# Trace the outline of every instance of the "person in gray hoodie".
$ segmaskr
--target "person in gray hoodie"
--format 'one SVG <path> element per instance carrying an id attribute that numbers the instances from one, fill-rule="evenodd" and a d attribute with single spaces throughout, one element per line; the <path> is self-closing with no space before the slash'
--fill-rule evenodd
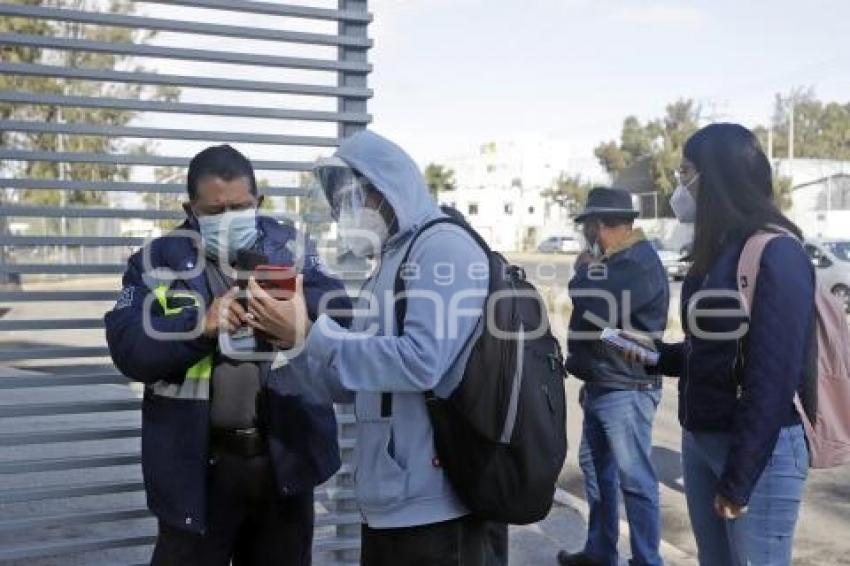
<path id="1" fill-rule="evenodd" d="M 424 394 L 429 391 L 446 398 L 460 381 L 472 345 L 480 332 L 489 275 L 486 254 L 463 228 L 445 222 L 432 226 L 412 241 L 424 223 L 444 215 L 430 195 L 417 165 L 400 147 L 374 133 L 365 130 L 345 139 L 332 158 L 317 161 L 314 172 L 328 200 L 344 246 L 354 255 L 374 258 L 376 267 L 355 299 L 352 325 L 346 329 L 324 314 L 311 324 L 305 312 L 299 283 L 291 301 L 275 301 L 251 282 L 249 308 L 256 328 L 275 338 L 280 348 L 294 348 L 288 367 L 306 366 L 307 372 L 290 372 L 284 376 L 317 396 L 354 404 L 357 424 L 355 491 L 364 522 L 362 530 L 362 564 L 369 566 L 395 565 L 483 565 L 487 538 L 485 524 L 471 516 L 452 487 L 436 453 Z M 394 294 L 396 276 L 408 247 L 411 251 L 403 269 L 406 305 L 402 328 L 397 328 Z"/>

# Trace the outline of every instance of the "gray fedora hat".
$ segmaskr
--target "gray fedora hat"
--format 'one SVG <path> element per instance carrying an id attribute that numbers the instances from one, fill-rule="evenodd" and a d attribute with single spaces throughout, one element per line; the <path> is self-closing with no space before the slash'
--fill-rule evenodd
<path id="1" fill-rule="evenodd" d="M 625 190 L 602 187 L 598 187 L 591 190 L 588 196 L 584 210 L 574 218 L 575 222 L 582 222 L 591 217 L 611 217 L 628 218 L 633 219 L 639 217 L 639 212 L 634 208 L 631 193 Z"/>

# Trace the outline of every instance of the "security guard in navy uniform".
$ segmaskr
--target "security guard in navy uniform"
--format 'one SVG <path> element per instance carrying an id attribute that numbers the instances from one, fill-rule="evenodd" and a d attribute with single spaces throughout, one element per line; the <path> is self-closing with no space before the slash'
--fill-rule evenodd
<path id="1" fill-rule="evenodd" d="M 295 227 L 256 214 L 261 202 L 250 161 L 227 145 L 207 148 L 192 159 L 188 174 L 187 220 L 174 232 L 157 239 L 130 258 L 117 304 L 105 317 L 107 339 L 114 363 L 127 377 L 145 384 L 142 412 L 142 463 L 148 506 L 158 520 L 159 532 L 151 564 L 188 566 L 247 565 L 310 565 L 314 516 L 313 488 L 333 475 L 340 466 L 336 423 L 332 406 L 293 390 L 285 368 L 272 370 L 271 356 L 247 359 L 224 352 L 218 338 L 248 328 L 250 316 L 238 299 L 232 270 L 223 268 L 222 262 L 235 263 L 238 253 L 249 249 L 273 264 L 294 264 Z M 328 312 L 338 313 L 351 308 L 341 283 L 324 272 L 311 242 L 307 242 L 300 269 L 311 318 L 315 318 L 325 292 Z M 250 335 L 239 340 L 240 346 L 264 343 Z"/>

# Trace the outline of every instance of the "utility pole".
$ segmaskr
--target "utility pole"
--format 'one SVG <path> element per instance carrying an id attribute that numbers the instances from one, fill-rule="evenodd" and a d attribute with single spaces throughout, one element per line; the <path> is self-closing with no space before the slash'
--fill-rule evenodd
<path id="1" fill-rule="evenodd" d="M 826 206 L 827 212 L 831 212 L 832 208 L 831 207 L 831 201 L 832 177 L 827 176 L 826 181 Z"/>
<path id="2" fill-rule="evenodd" d="M 793 180 L 794 158 L 794 142 L 795 120 L 795 98 L 793 95 L 790 99 L 789 122 L 788 145 L 789 175 Z"/>
<path id="3" fill-rule="evenodd" d="M 767 139 L 767 155 L 772 167 L 773 165 L 773 137 L 772 124 L 768 126 Z"/>

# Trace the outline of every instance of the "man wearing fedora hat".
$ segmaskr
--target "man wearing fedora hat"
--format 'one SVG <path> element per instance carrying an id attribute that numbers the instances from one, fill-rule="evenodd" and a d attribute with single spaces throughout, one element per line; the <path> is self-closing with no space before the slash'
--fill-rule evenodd
<path id="1" fill-rule="evenodd" d="M 632 226 L 639 213 L 634 209 L 630 193 L 612 188 L 595 188 L 589 194 L 585 208 L 575 219 L 581 226 L 589 249 L 576 260 L 575 274 L 569 285 L 573 308 L 569 329 L 567 371 L 585 382 L 581 395 L 584 417 L 582 440 L 579 455 L 590 511 L 587 540 L 583 551 L 577 554 L 559 553 L 558 560 L 561 565 L 616 565 L 618 561 L 618 497 L 622 490 L 630 531 L 632 558 L 630 564 L 655 565 L 662 563 L 659 553 L 660 525 L 658 482 L 651 460 L 652 423 L 661 394 L 661 376 L 649 373 L 642 365 L 626 362 L 621 355 L 599 340 L 600 332 L 606 327 L 629 329 L 651 334 L 659 341 L 666 326 L 669 301 L 669 287 L 666 273 L 656 252 L 641 230 Z"/>

